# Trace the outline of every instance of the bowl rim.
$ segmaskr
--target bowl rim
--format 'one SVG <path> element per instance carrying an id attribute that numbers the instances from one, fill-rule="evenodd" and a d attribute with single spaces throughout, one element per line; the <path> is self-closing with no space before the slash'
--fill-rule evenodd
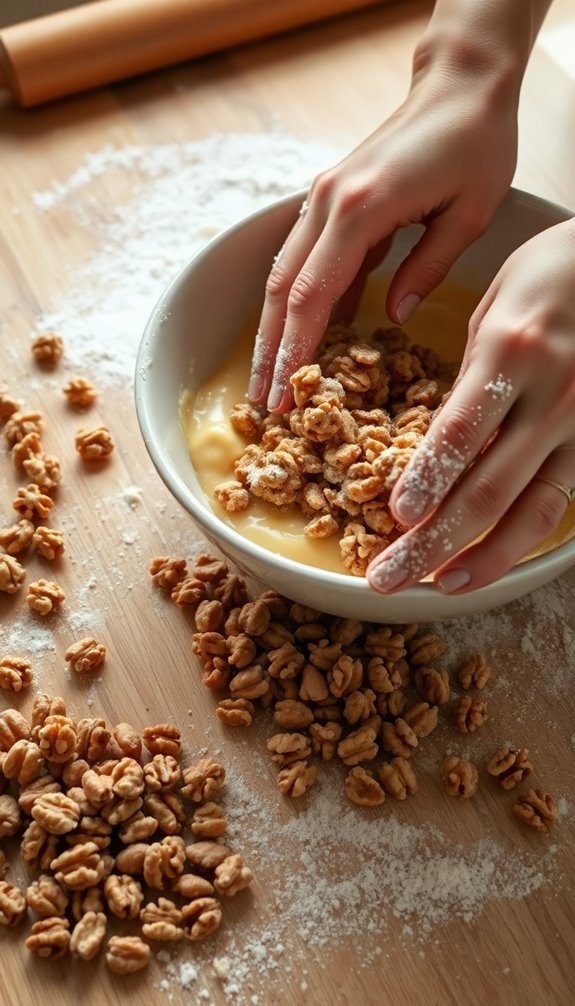
<path id="1" fill-rule="evenodd" d="M 212 255 L 218 246 L 273 209 L 293 202 L 296 207 L 309 192 L 306 188 L 285 195 L 248 215 L 208 240 L 181 268 L 160 295 L 149 316 L 138 349 L 135 366 L 134 394 L 137 418 L 144 442 L 151 459 L 164 484 L 187 512 L 204 528 L 218 540 L 222 539 L 231 549 L 242 553 L 248 566 L 250 557 L 261 563 L 269 565 L 279 573 L 312 577 L 320 587 L 324 583 L 371 597 L 373 591 L 365 577 L 356 577 L 296 561 L 261 545 L 244 536 L 209 508 L 209 499 L 202 505 L 192 490 L 171 465 L 166 463 L 149 398 L 149 383 L 145 378 L 159 343 L 162 322 L 165 318 L 172 295 L 202 260 Z M 525 580 L 533 569 L 553 569 L 563 566 L 568 555 L 575 550 L 575 537 L 548 552 L 515 565 L 497 580 L 476 589 L 473 593 L 479 598 L 504 582 L 511 587 Z M 505 198 L 535 209 L 552 211 L 554 215 L 561 214 L 567 220 L 575 215 L 572 211 L 559 204 L 511 185 Z M 401 592 L 415 600 L 423 600 L 431 594 L 438 595 L 431 581 L 416 584 Z"/>

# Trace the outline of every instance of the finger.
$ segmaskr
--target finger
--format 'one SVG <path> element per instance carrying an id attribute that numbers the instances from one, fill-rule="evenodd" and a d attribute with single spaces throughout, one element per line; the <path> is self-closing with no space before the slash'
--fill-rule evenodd
<path id="1" fill-rule="evenodd" d="M 441 503 L 467 468 L 473 463 L 494 435 L 516 400 L 518 393 L 508 378 L 494 370 L 488 370 L 485 359 L 466 371 L 432 423 L 425 437 L 394 488 L 390 500 L 390 506 L 399 523 L 410 526 L 421 520 Z"/>
<path id="2" fill-rule="evenodd" d="M 560 486 L 570 489 L 575 486 L 575 448 L 571 448 L 571 458 L 569 468 L 564 461 L 558 467 L 559 452 L 555 452 L 547 461 L 492 531 L 479 542 L 464 550 L 453 560 L 445 564 L 435 572 L 434 585 L 445 594 L 464 593 L 486 585 L 500 578 L 541 543 L 557 529 L 570 503 L 567 492 Z"/>
<path id="3" fill-rule="evenodd" d="M 397 269 L 389 288 L 386 305 L 388 315 L 400 325 L 405 324 L 417 308 L 421 300 L 431 293 L 445 278 L 455 261 L 461 254 L 481 233 L 481 228 L 476 221 L 466 224 L 460 211 L 452 207 L 432 218 L 427 224 L 425 232 Z"/>
<path id="4" fill-rule="evenodd" d="M 354 221 L 349 221 L 346 227 L 333 213 L 293 283 L 288 298 L 285 325 L 276 360 L 272 383 L 267 404 L 269 411 L 282 412 L 290 407 L 293 400 L 290 377 L 301 366 L 310 362 L 325 330 L 335 303 L 349 287 L 357 274 L 365 257 L 370 235 Z"/>
<path id="5" fill-rule="evenodd" d="M 530 439 L 530 454 L 525 455 L 526 430 L 523 420 L 508 421 L 506 429 L 481 456 L 468 474 L 457 486 L 439 509 L 377 556 L 369 567 L 368 580 L 374 588 L 385 593 L 409 586 L 436 570 L 445 568 L 450 558 L 472 543 L 489 528 L 496 526 L 537 473 L 549 454 L 548 445 L 534 436 Z M 521 465 L 516 464 L 517 457 L 524 457 Z"/>
<path id="6" fill-rule="evenodd" d="M 353 321 L 364 292 L 369 274 L 383 261 L 389 250 L 391 243 L 391 237 L 387 237 L 367 253 L 357 275 L 335 306 L 330 319 L 330 323 L 336 323 L 340 322 L 349 324 Z"/>
<path id="7" fill-rule="evenodd" d="M 318 215 L 308 212 L 299 216 L 273 263 L 266 285 L 266 293 L 254 348 L 248 393 L 250 400 L 256 404 L 262 403 L 266 400 L 270 387 L 277 353 L 283 333 L 289 292 L 295 278 L 305 262 L 323 227 L 322 218 Z"/>

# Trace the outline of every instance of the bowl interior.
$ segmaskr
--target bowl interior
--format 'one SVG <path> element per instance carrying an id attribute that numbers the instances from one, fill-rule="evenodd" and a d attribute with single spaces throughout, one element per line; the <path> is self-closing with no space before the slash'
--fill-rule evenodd
<path id="1" fill-rule="evenodd" d="M 247 318 L 261 306 L 264 285 L 272 262 L 296 218 L 304 193 L 296 193 L 261 211 L 211 241 L 175 278 L 153 311 L 142 340 L 138 356 L 136 376 L 136 404 L 143 437 L 156 468 L 174 495 L 199 520 L 208 536 L 237 561 L 247 554 L 249 567 L 261 576 L 261 569 L 274 568 L 295 576 L 312 575 L 315 581 L 331 587 L 341 579 L 341 590 L 363 592 L 366 600 L 373 595 L 363 580 L 331 573 L 322 577 L 323 571 L 279 557 L 246 540 L 230 526 L 220 521 L 206 500 L 195 473 L 180 425 L 179 406 L 183 390 L 199 387 L 228 354 Z M 565 209 L 513 188 L 499 209 L 488 231 L 462 255 L 450 273 L 450 281 L 482 294 L 512 250 L 542 230 L 571 216 Z M 532 588 L 528 569 L 538 563 L 546 563 L 547 579 L 570 563 L 575 544 L 569 543 L 554 551 L 572 548 L 568 557 L 559 555 L 553 566 L 552 553 L 526 563 L 503 577 L 510 589 L 494 603 L 500 603 Z M 490 606 L 485 600 L 495 584 L 459 598 L 443 598 L 425 584 L 404 593 L 414 596 L 431 592 L 440 600 L 435 604 L 433 617 L 448 617 L 459 613 L 458 606 L 469 612 Z M 421 227 L 411 226 L 396 233 L 390 253 L 378 272 L 388 275 L 403 258 L 421 234 Z M 446 616 L 437 606 L 444 604 Z"/>

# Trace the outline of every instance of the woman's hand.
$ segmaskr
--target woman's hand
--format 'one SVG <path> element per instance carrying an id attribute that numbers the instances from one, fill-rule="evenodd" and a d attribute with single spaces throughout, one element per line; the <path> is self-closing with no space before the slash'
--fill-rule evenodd
<path id="1" fill-rule="evenodd" d="M 254 356 L 249 394 L 254 403 L 266 403 L 271 411 L 282 412 L 292 406 L 290 376 L 303 364 L 310 362 L 336 304 L 345 296 L 353 305 L 367 271 L 383 259 L 395 230 L 412 222 L 422 223 L 426 231 L 393 276 L 385 307 L 390 318 L 402 325 L 426 296 L 442 281 L 459 254 L 483 232 L 511 183 L 516 161 L 516 120 L 521 71 L 515 64 L 492 53 L 469 56 L 461 42 L 445 49 L 432 41 L 421 45 L 415 55 L 413 85 L 407 100 L 379 129 L 340 164 L 316 178 L 299 217 L 273 267 L 269 277 Z"/>
<path id="2" fill-rule="evenodd" d="M 570 491 L 575 488 L 575 219 L 546 230 L 516 250 L 502 267 L 471 319 L 466 353 L 453 390 L 391 495 L 391 509 L 400 523 L 414 527 L 373 560 L 366 574 L 372 588 L 386 593 L 407 587 L 434 571 L 434 584 L 445 593 L 462 593 L 495 581 L 556 528 L 568 505 Z M 482 541 L 469 545 L 484 533 Z"/>

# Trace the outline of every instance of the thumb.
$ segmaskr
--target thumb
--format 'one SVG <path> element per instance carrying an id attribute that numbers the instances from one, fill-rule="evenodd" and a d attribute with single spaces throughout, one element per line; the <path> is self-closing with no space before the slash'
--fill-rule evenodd
<path id="1" fill-rule="evenodd" d="M 386 306 L 388 316 L 400 325 L 408 321 L 417 308 L 421 300 L 427 296 L 444 280 L 452 266 L 461 253 L 482 233 L 484 228 L 465 226 L 461 220 L 456 220 L 455 215 L 445 214 L 435 218 L 427 224 L 425 232 L 400 265 L 394 275 L 388 291 Z"/>

